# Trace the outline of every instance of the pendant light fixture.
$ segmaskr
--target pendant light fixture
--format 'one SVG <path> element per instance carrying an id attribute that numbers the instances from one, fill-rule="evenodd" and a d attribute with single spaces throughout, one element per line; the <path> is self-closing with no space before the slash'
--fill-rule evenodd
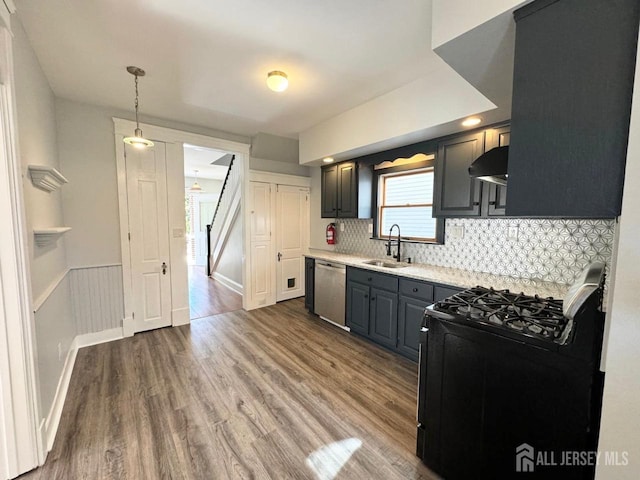
<path id="1" fill-rule="evenodd" d="M 124 138 L 123 141 L 132 146 L 139 149 L 151 147 L 155 144 L 153 142 L 143 137 L 142 131 L 139 126 L 138 111 L 139 104 L 138 99 L 139 96 L 138 91 L 138 77 L 145 76 L 145 71 L 139 67 L 133 66 L 127 66 L 127 71 L 135 77 L 135 108 L 136 128 L 133 136 Z"/>
<path id="2" fill-rule="evenodd" d="M 198 170 L 194 170 L 195 174 L 195 180 L 193 184 L 190 188 L 190 192 L 193 192 L 198 193 L 203 191 L 202 187 L 198 184 L 197 180 L 198 176 Z"/>

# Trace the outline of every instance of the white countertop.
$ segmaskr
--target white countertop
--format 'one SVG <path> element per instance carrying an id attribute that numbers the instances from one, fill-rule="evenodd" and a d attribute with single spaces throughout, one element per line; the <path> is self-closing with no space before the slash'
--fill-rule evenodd
<path id="1" fill-rule="evenodd" d="M 362 263 L 373 258 L 314 249 L 310 249 L 306 256 L 313 258 L 393 275 L 421 280 L 464 288 L 469 288 L 477 286 L 491 287 L 495 289 L 508 289 L 513 292 L 520 292 L 530 295 L 538 295 L 542 297 L 551 297 L 562 300 L 570 285 L 547 282 L 541 280 L 511 277 L 451 268 L 420 264 L 410 264 L 402 268 L 386 268 Z M 382 261 L 390 261 L 390 258 L 383 258 Z"/>

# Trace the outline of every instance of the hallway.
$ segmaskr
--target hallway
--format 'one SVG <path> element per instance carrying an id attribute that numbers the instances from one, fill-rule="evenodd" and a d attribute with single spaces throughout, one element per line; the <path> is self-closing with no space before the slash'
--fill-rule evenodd
<path id="1" fill-rule="evenodd" d="M 190 319 L 195 319 L 234 311 L 242 308 L 242 296 L 227 287 L 218 281 L 208 277 L 205 272 L 206 267 L 202 266 L 189 266 L 189 291 Z"/>

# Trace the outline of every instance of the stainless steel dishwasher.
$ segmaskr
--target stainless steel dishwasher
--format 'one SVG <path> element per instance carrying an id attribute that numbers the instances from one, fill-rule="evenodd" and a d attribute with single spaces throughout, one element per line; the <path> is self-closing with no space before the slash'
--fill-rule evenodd
<path id="1" fill-rule="evenodd" d="M 315 313 L 322 318 L 343 328 L 347 329 L 345 320 L 346 274 L 346 267 L 342 264 L 316 260 L 315 265 L 315 288 L 314 293 L 315 309 Z"/>

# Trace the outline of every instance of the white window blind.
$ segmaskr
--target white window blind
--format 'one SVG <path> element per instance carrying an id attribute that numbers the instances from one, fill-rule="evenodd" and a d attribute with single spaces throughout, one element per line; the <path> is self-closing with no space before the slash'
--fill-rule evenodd
<path id="1" fill-rule="evenodd" d="M 402 238 L 436 241 L 436 219 L 432 218 L 433 192 L 434 175 L 433 168 L 407 172 L 380 176 L 379 208 L 379 237 L 387 236 L 391 227 L 395 223 L 401 227 Z"/>

